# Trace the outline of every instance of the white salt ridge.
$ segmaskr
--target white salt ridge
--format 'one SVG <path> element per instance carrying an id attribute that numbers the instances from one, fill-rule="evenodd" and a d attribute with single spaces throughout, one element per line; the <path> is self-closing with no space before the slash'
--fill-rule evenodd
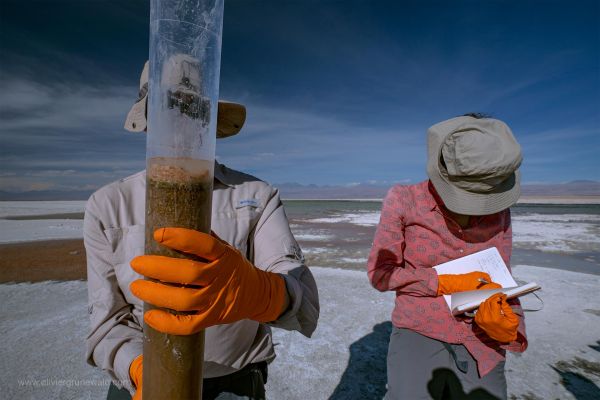
<path id="1" fill-rule="evenodd" d="M 340 222 L 349 223 L 361 226 L 376 226 L 379 222 L 380 216 L 380 212 L 371 212 L 367 213 L 354 213 L 340 214 L 335 216 L 329 217 L 320 218 L 312 219 L 307 220 L 307 222 L 320 223 L 338 223 Z"/>
<path id="2" fill-rule="evenodd" d="M 0 218 L 11 216 L 21 216 L 40 215 L 66 213 L 71 213 L 84 212 L 86 201 L 0 201 Z"/>
<path id="3" fill-rule="evenodd" d="M 335 236 L 326 234 L 306 233 L 297 233 L 299 234 L 294 234 L 294 236 L 297 240 L 310 241 L 316 241 L 329 240 L 335 238 L 333 237 Z"/>
<path id="4" fill-rule="evenodd" d="M 356 258 L 346 257 L 342 257 L 338 259 L 340 262 L 347 263 L 355 263 L 366 264 L 367 260 L 367 258 Z"/>
<path id="5" fill-rule="evenodd" d="M 302 250 L 303 253 L 308 254 L 321 254 L 334 251 L 333 250 L 333 249 L 321 247 L 304 247 Z"/>
<path id="6" fill-rule="evenodd" d="M 512 221 L 514 247 L 521 248 L 536 249 L 541 251 L 574 253 L 587 251 L 594 252 L 600 251 L 600 215 L 555 215 L 533 214 L 534 215 L 513 216 Z M 594 221 L 599 223 L 582 222 L 584 221 Z"/>
<path id="7" fill-rule="evenodd" d="M 375 335 L 374 330 L 388 325 L 394 302 L 394 292 L 381 293 L 371 288 L 365 272 L 314 267 L 313 271 L 319 290 L 321 313 L 319 324 L 312 338 L 308 339 L 296 332 L 273 329 L 278 357 L 269 367 L 268 398 L 296 400 L 315 399 L 329 399 L 336 389 L 346 388 L 345 396 L 333 398 L 378 398 L 373 395 L 385 390 L 386 376 L 372 372 L 384 369 L 388 335 Z M 4 398 L 35 399 L 105 399 L 108 388 L 107 375 L 98 369 L 86 365 L 84 357 L 84 341 L 88 331 L 87 294 L 85 282 L 74 281 L 61 283 L 7 284 L 0 285 L 0 298 L 4 299 L 0 312 L 0 328 L 3 344 L 0 348 L 0 385 Z M 600 363 L 600 353 L 589 346 L 598 346 L 598 312 L 600 305 L 597 289 L 600 285 L 600 276 L 529 266 L 517 266 L 514 270 L 517 280 L 538 282 L 544 289 L 540 293 L 545 303 L 544 310 L 526 314 L 529 348 L 521 355 L 509 354 L 506 366 L 509 398 L 578 399 L 562 385 L 560 376 L 553 368 L 559 361 L 570 362 L 577 357 L 593 363 Z M 593 385 L 600 386 L 600 377 L 597 373 L 572 367 L 572 372 L 581 375 Z M 24 383 L 51 379 L 63 382 L 40 386 Z M 534 297 L 524 297 L 526 307 L 533 308 L 538 306 Z"/>
<path id="8" fill-rule="evenodd" d="M 583 222 L 587 221 L 591 222 L 600 223 L 600 215 L 594 214 L 528 214 L 523 215 L 512 215 L 512 220 L 519 220 L 541 222 Z"/>

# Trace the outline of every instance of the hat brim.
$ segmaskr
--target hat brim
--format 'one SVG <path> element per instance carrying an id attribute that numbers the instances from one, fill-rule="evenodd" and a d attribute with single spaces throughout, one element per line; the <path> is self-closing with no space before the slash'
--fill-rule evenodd
<path id="1" fill-rule="evenodd" d="M 242 128 L 245 122 L 246 116 L 246 109 L 244 105 L 237 103 L 219 100 L 218 104 L 217 127 L 217 138 L 224 138 L 236 135 Z M 125 123 L 124 128 L 131 132 L 144 132 L 147 126 L 146 114 L 147 94 L 134 104 L 128 114 Z"/>
<path id="2" fill-rule="evenodd" d="M 244 105 L 236 103 L 220 100 L 218 103 L 217 130 L 217 138 L 226 138 L 235 135 L 241 131 L 246 119 L 246 109 Z"/>
<path id="3" fill-rule="evenodd" d="M 513 174 L 492 190 L 484 193 L 479 193 L 467 191 L 452 184 L 442 173 L 438 155 L 437 160 L 429 160 L 427 168 L 428 176 L 445 205 L 450 211 L 460 214 L 477 216 L 494 214 L 513 206 L 518 200 L 520 196 L 520 171 L 516 170 Z"/>

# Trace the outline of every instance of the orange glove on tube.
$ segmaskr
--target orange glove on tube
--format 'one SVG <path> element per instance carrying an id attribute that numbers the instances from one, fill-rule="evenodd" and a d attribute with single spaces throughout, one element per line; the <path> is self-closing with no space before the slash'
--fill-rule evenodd
<path id="1" fill-rule="evenodd" d="M 144 319 L 147 324 L 161 332 L 177 335 L 189 335 L 214 325 L 231 323 L 243 319 L 250 319 L 260 322 L 268 322 L 276 320 L 282 312 L 287 300 L 286 286 L 283 277 L 278 274 L 267 272 L 257 268 L 233 247 L 216 237 L 197 231 L 181 228 L 162 228 L 155 231 L 154 240 L 173 249 L 197 256 L 207 262 L 150 255 L 138 256 L 131 261 L 132 268 L 140 274 L 160 281 L 137 280 L 131 283 L 130 288 L 133 294 L 144 301 L 159 307 L 193 313 L 186 315 L 174 315 L 164 310 L 152 310 L 145 313 Z"/>
<path id="2" fill-rule="evenodd" d="M 464 274 L 443 274 L 438 276 L 438 284 L 437 295 L 448 295 L 457 292 L 501 288 L 502 286 L 491 281 L 489 274 L 482 272 L 472 272 Z M 483 280 L 490 283 L 484 283 L 480 280 Z"/>
<path id="3" fill-rule="evenodd" d="M 519 323 L 518 317 L 516 316 L 506 300 L 506 295 L 502 293 L 496 293 L 481 304 L 475 316 L 475 323 L 481 327 L 486 333 L 490 337 L 500 342 L 507 343 L 516 340 Z"/>
<path id="4" fill-rule="evenodd" d="M 142 374 L 143 368 L 143 354 L 134 359 L 129 368 L 129 374 L 132 382 L 136 390 L 132 400 L 142 400 L 142 380 L 143 372 Z"/>

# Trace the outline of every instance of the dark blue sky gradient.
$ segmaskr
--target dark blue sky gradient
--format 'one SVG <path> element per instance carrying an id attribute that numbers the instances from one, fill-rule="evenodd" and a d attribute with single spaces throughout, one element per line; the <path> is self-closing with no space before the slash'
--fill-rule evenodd
<path id="1" fill-rule="evenodd" d="M 221 73 L 221 97 L 247 104 L 248 122 L 239 136 L 218 142 L 219 161 L 270 181 L 328 184 L 415 182 L 425 178 L 425 131 L 433 123 L 471 111 L 487 112 L 509 123 L 524 149 L 523 179 L 525 183 L 600 179 L 600 14 L 599 1 L 249 1 L 226 0 Z M 1 1 L 0 11 L 0 190 L 91 189 L 144 168 L 145 136 L 125 133 L 122 127 L 128 109 L 136 97 L 139 73 L 148 52 L 148 1 Z"/>

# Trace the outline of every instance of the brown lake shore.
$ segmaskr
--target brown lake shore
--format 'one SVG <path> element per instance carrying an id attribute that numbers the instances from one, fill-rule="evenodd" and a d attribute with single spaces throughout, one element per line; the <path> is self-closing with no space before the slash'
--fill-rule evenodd
<path id="1" fill-rule="evenodd" d="M 0 244 L 0 284 L 7 283 L 39 282 L 51 280 L 56 281 L 87 280 L 85 251 L 82 239 L 60 239 L 58 240 L 34 241 L 20 243 Z M 544 253 L 536 250 L 514 249 L 513 258 L 513 264 L 534 265 L 550 268 L 590 274 L 600 275 L 598 260 L 594 254 L 593 259 L 583 260 L 572 255 Z M 364 270 L 366 261 L 355 264 L 340 265 L 332 264 L 330 259 L 324 258 L 319 254 L 307 254 L 307 265 L 312 266 L 317 265 L 354 270 Z M 349 250 L 351 257 L 357 249 L 355 243 L 340 243 L 339 246 Z M 335 251 L 336 247 L 332 247 L 327 250 Z M 365 232 L 369 229 L 361 227 Z"/>
<path id="2" fill-rule="evenodd" d="M 18 243 L 0 244 L 0 283 L 17 282 L 37 282 L 49 280 L 65 281 L 70 280 L 83 280 L 87 279 L 85 250 L 82 239 L 67 239 L 63 240 L 50 240 Z"/>

